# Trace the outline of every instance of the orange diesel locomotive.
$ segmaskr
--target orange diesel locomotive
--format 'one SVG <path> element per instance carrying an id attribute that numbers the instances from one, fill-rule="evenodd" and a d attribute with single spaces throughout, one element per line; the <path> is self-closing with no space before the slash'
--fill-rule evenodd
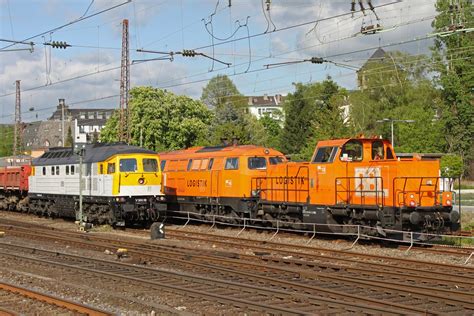
<path id="1" fill-rule="evenodd" d="M 425 160 L 418 157 L 410 159 L 398 159 L 391 145 L 387 140 L 364 138 L 319 141 L 310 162 L 299 163 L 291 162 L 269 167 L 266 175 L 252 180 L 252 191 L 258 199 L 257 215 L 267 220 L 274 219 L 290 220 L 296 223 L 315 223 L 336 225 L 321 225 L 317 230 L 337 232 L 356 230 L 358 225 L 407 231 L 443 233 L 459 229 L 459 212 L 452 208 L 453 192 L 442 189 L 444 182 L 439 176 L 439 160 Z M 364 233 L 377 233 L 375 229 L 369 228 Z M 378 229 L 378 233 L 384 234 L 383 229 Z"/>
<path id="2" fill-rule="evenodd" d="M 168 210 L 188 212 L 198 216 L 215 215 L 229 216 L 238 219 L 244 217 L 251 218 L 256 207 L 256 200 L 251 191 L 251 179 L 266 176 L 266 167 L 286 162 L 284 155 L 280 152 L 272 149 L 251 145 L 235 146 L 198 147 L 159 154 L 164 177 L 164 190 L 168 204 Z"/>

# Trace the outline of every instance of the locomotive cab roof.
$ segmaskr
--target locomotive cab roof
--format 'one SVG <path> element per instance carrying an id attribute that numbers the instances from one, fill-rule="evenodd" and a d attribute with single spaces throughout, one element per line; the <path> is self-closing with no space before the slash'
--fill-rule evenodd
<path id="1" fill-rule="evenodd" d="M 128 145 L 124 143 L 98 143 L 86 145 L 85 148 L 84 163 L 91 163 L 104 161 L 112 156 L 120 154 L 157 154 L 153 151 L 135 146 Z M 35 159 L 33 159 L 32 164 L 41 166 L 48 165 L 74 164 L 79 162 L 79 155 L 73 151 L 73 149 L 69 147 L 61 147 L 59 148 L 52 148 L 41 156 Z"/>

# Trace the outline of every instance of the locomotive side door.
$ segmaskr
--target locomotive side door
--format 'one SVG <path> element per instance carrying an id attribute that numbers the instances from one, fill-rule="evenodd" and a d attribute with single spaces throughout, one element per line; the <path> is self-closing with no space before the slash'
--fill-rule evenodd
<path id="1" fill-rule="evenodd" d="M 214 197 L 218 197 L 219 191 L 219 177 L 220 171 L 218 170 L 211 170 L 211 196 Z"/>

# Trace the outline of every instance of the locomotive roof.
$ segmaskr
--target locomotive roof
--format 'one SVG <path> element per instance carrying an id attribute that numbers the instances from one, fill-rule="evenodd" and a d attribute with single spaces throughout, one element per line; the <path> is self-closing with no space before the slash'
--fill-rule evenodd
<path id="1" fill-rule="evenodd" d="M 187 159 L 190 156 L 196 157 L 223 156 L 228 156 L 232 155 L 237 156 L 264 155 L 269 155 L 267 154 L 276 155 L 283 155 L 282 153 L 274 149 L 260 146 L 252 145 L 228 145 L 224 146 L 195 147 L 186 149 L 159 153 L 160 157 L 164 157 L 162 158 L 174 156 L 175 157 L 182 156 Z"/>
<path id="2" fill-rule="evenodd" d="M 153 151 L 135 146 L 131 146 L 124 143 L 113 143 L 109 144 L 101 143 L 96 144 L 86 145 L 85 150 L 84 163 L 91 163 L 104 161 L 112 156 L 119 154 L 157 154 Z M 73 152 L 72 148 L 52 148 L 41 156 L 33 160 L 31 164 L 40 166 L 47 165 L 77 164 L 79 160 L 79 156 Z"/>
<path id="3" fill-rule="evenodd" d="M 341 146 L 343 145 L 349 141 L 354 140 L 358 140 L 364 142 L 371 142 L 377 140 L 385 142 L 389 142 L 387 140 L 379 138 L 355 137 L 353 138 L 334 139 L 328 140 L 324 140 L 320 141 L 317 143 L 317 147 L 330 146 Z"/>

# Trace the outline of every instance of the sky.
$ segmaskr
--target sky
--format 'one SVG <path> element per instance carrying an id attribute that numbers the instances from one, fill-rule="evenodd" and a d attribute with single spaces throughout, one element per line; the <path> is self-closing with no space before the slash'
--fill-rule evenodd
<path id="1" fill-rule="evenodd" d="M 376 12 L 369 11 L 365 0 L 365 15 L 359 8 L 351 15 L 351 0 L 272 0 L 268 11 L 266 0 L 29 0 L 0 0 L 0 40 L 33 41 L 33 52 L 27 50 L 31 46 L 0 41 L 0 124 L 13 123 L 15 104 L 15 80 L 21 80 L 22 120 L 26 122 L 48 119 L 62 97 L 71 108 L 119 108 L 122 23 L 125 18 L 129 21 L 131 87 L 143 85 L 166 89 L 174 93 L 198 99 L 208 81 L 217 74 L 228 75 L 243 95 L 286 94 L 294 92 L 294 82 L 319 82 L 330 76 L 340 85 L 348 89 L 356 89 L 356 71 L 379 46 L 388 51 L 400 50 L 412 54 L 428 54 L 433 41 L 422 39 L 432 32 L 431 23 L 436 13 L 434 0 L 372 0 Z M 219 60 L 215 61 L 202 56 L 188 57 L 175 54 L 173 60 L 141 61 L 167 56 L 153 53 L 138 52 L 138 50 L 178 52 L 188 48 Z M 320 65 L 308 63 L 280 66 L 271 64 L 304 60 L 312 57 L 322 57 L 329 61 Z M 383 32 L 370 35 L 360 35 L 361 27 L 377 23 L 382 26 Z M 56 49 L 43 44 L 52 41 L 64 41 L 73 46 L 64 49 Z"/>

